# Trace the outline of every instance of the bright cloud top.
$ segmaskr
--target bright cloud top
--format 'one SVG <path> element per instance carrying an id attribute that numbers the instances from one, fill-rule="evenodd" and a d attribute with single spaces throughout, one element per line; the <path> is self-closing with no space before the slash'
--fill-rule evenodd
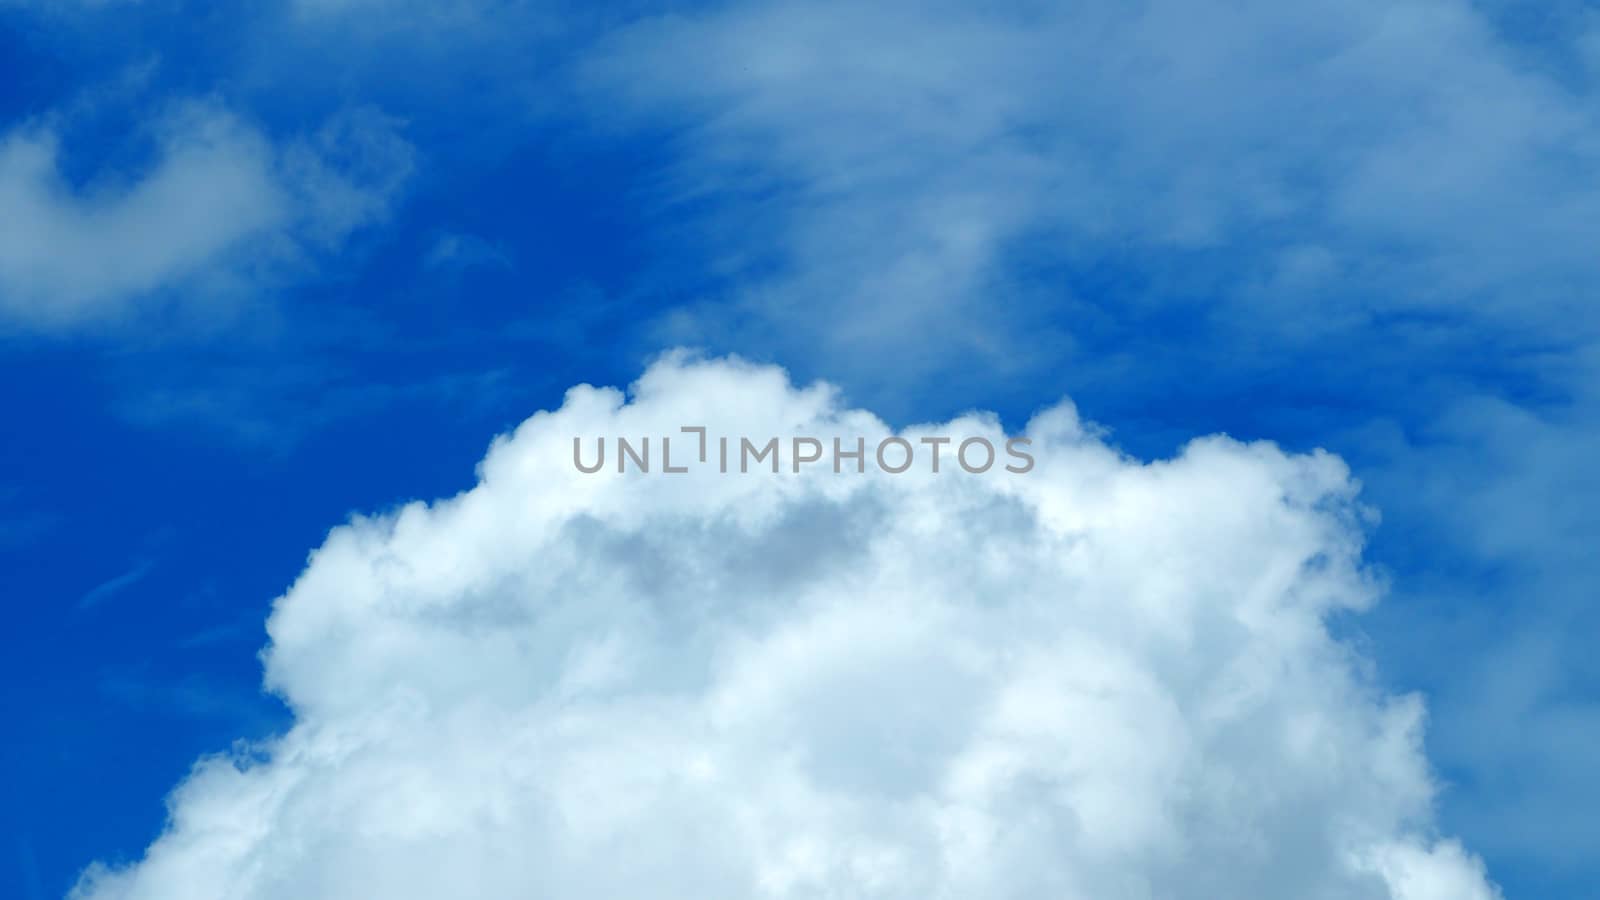
<path id="1" fill-rule="evenodd" d="M 1371 604 L 1377 588 L 1360 566 L 1362 512 L 1342 461 L 1215 437 L 1194 441 L 1176 458 L 1146 465 L 1117 454 L 1065 404 L 1037 415 L 1024 430 L 1038 464 L 1030 473 L 842 473 L 817 465 L 795 473 L 579 474 L 572 462 L 572 438 L 673 435 L 688 424 L 727 434 L 801 434 L 878 442 L 891 429 L 823 384 L 796 389 L 780 369 L 670 355 L 650 368 L 630 392 L 577 386 L 557 411 L 538 413 L 492 446 L 471 491 L 336 528 L 271 616 L 266 680 L 294 706 L 296 725 L 266 747 L 203 762 L 172 797 L 170 827 L 137 865 L 88 871 L 76 898 L 547 897 L 788 897 L 1359 898 L 1485 900 L 1498 896 L 1474 857 L 1434 833 L 1419 700 L 1383 694 L 1360 655 L 1328 635 L 1326 618 Z M 903 434 L 1006 439 L 993 418 L 977 415 Z"/>

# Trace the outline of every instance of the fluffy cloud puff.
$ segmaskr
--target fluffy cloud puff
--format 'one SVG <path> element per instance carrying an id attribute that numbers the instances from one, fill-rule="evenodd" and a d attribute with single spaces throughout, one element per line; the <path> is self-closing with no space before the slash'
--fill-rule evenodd
<path id="1" fill-rule="evenodd" d="M 1038 465 L 1031 473 L 834 473 L 828 464 L 784 473 L 580 474 L 572 463 L 572 438 L 662 436 L 703 424 L 714 434 L 884 438 L 891 429 L 823 384 L 797 389 L 780 369 L 670 355 L 649 369 L 630 392 L 581 386 L 492 445 L 471 491 L 336 527 L 271 614 L 265 678 L 294 708 L 295 726 L 274 741 L 201 762 L 171 798 L 169 826 L 140 862 L 119 870 L 92 866 L 73 893 L 79 900 L 506 897 L 1245 898 L 1488 900 L 1498 896 L 1475 858 L 1434 832 L 1419 699 L 1385 695 L 1358 653 L 1328 634 L 1328 617 L 1368 606 L 1377 589 L 1359 564 L 1363 515 L 1348 470 L 1337 458 L 1214 437 L 1194 441 L 1173 459 L 1145 464 L 1118 454 L 1066 404 L 1040 413 L 1025 427 Z M 993 417 L 975 415 L 902 433 L 1005 438 Z"/>
<path id="2" fill-rule="evenodd" d="M 413 151 L 390 119 L 368 109 L 335 116 L 317 133 L 277 143 L 215 101 L 174 103 L 151 127 L 152 164 L 136 175 L 103 171 L 84 185 L 74 185 L 62 174 L 62 135 L 59 121 L 30 122 L 0 137 L 0 273 L 0 317 L 34 328 L 59 329 L 128 315 L 138 303 L 180 285 L 208 298 L 233 295 L 302 263 L 316 252 L 337 249 L 354 230 L 387 217 L 392 200 L 411 171 Z"/>

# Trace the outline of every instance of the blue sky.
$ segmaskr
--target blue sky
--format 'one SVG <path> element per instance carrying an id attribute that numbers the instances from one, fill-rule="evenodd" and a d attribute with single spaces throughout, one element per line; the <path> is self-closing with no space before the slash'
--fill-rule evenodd
<path id="1" fill-rule="evenodd" d="M 1387 586 L 1376 608 L 1330 621 L 1390 690 L 1427 699 L 1426 757 L 1441 780 L 1436 826 L 1481 856 L 1507 897 L 1578 898 L 1596 881 L 1600 675 L 1594 658 L 1600 377 L 1600 182 L 1600 15 L 1586 5 L 1430 2 L 1258 4 L 619 4 L 602 10 L 538 3 L 303 0 L 253 6 L 0 2 L 0 513 L 0 589 L 15 617 L 3 636 L 7 864 L 0 863 L 0 894 L 62 896 L 92 860 L 134 862 L 164 827 L 164 799 L 200 756 L 285 731 L 294 716 L 261 688 L 265 618 L 332 527 L 351 515 L 467 490 L 491 440 L 581 383 L 626 385 L 662 350 L 681 345 L 784 366 L 798 384 L 823 377 L 897 428 L 987 408 L 1013 429 L 1066 396 L 1133 458 L 1169 458 L 1193 437 L 1216 433 L 1342 456 L 1375 511 L 1365 557 Z"/>

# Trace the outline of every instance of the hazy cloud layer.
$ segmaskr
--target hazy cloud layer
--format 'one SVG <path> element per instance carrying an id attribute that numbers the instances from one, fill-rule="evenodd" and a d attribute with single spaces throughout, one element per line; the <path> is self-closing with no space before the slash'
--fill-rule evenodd
<path id="1" fill-rule="evenodd" d="M 687 193 L 743 192 L 749 201 L 710 226 L 734 282 L 725 301 L 664 323 L 681 337 L 753 341 L 847 366 L 858 349 L 890 342 L 931 370 L 976 356 L 1015 370 L 1095 344 L 1108 320 L 1135 321 L 1151 307 L 1209 305 L 1205 321 L 1230 323 L 1217 340 L 1265 332 L 1287 349 L 1396 316 L 1467 316 L 1507 330 L 1507 341 L 1596 338 L 1586 295 L 1600 277 L 1589 226 L 1600 214 L 1600 118 L 1592 101 L 1595 66 L 1554 64 L 1600 35 L 1594 17 L 1573 19 L 1559 46 L 1521 47 L 1497 26 L 1494 7 L 1460 2 L 1233 3 L 1200 12 L 1190 3 L 987 4 L 736 3 L 642 21 L 610 39 L 587 67 L 589 82 L 638 118 L 670 127 L 685 154 L 676 182 Z M 1091 284 L 1121 269 L 1117 307 L 1103 307 Z M 1059 332 L 1051 354 L 1038 357 L 1042 322 Z"/>

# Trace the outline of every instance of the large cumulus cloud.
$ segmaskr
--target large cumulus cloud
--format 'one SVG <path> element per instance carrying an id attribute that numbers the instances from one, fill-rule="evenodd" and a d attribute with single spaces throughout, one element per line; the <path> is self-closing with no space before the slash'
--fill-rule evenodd
<path id="1" fill-rule="evenodd" d="M 1193 442 L 1173 459 L 1145 464 L 1118 454 L 1066 404 L 1038 414 L 1026 427 L 1038 465 L 1031 473 L 835 473 L 825 464 L 794 473 L 581 474 L 572 466 L 572 438 L 675 435 L 680 425 L 706 425 L 714 434 L 883 438 L 889 427 L 824 385 L 795 388 L 780 369 L 670 355 L 651 367 L 630 392 L 581 386 L 492 445 L 471 491 L 337 527 L 272 613 L 265 677 L 295 709 L 295 726 L 275 741 L 202 762 L 172 797 L 169 828 L 133 866 L 89 869 L 77 898 L 592 897 L 1391 898 L 1395 900 L 1485 900 L 1497 896 L 1475 858 L 1434 831 L 1419 699 L 1385 695 L 1359 654 L 1328 634 L 1328 618 L 1370 605 L 1378 588 L 1359 563 L 1364 511 L 1339 459 L 1211 437 Z M 977 415 L 904 433 L 1004 438 L 994 419 Z"/>

